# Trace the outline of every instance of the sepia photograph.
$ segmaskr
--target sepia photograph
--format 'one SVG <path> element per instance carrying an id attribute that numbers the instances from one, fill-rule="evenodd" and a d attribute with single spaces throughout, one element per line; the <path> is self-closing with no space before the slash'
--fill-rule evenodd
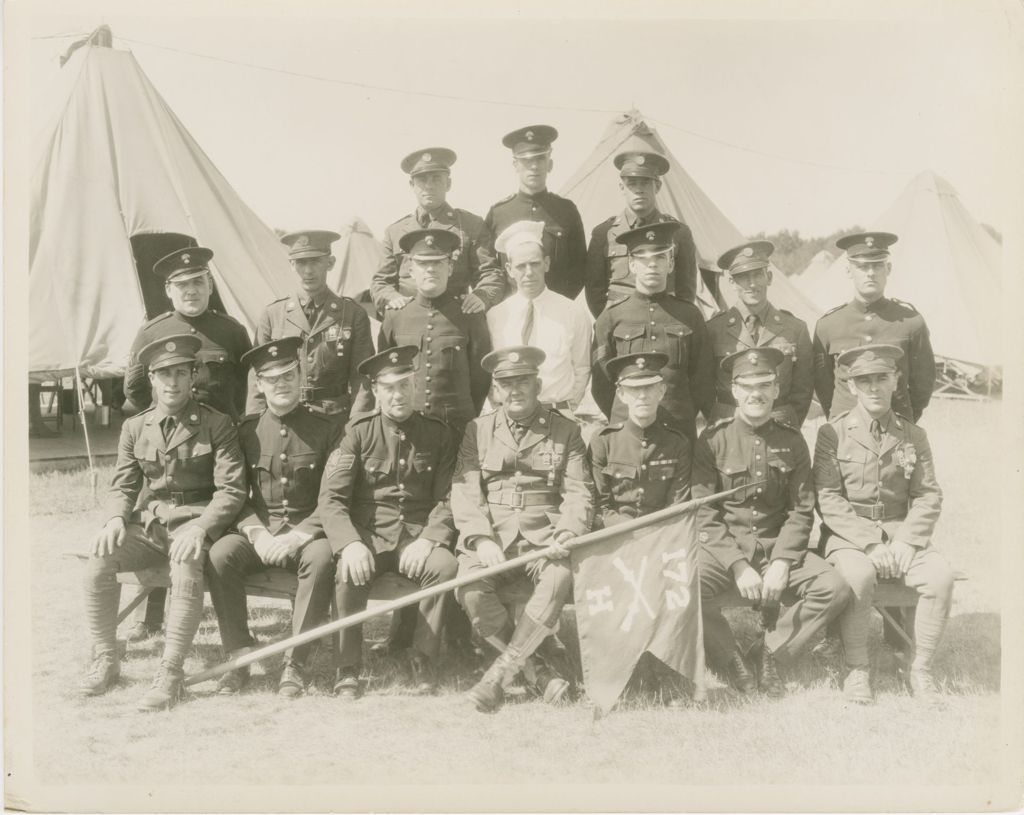
<path id="1" fill-rule="evenodd" d="M 4 7 L 4 808 L 32 812 L 556 812 L 1017 811 L 1024 803 L 1024 553 L 1017 507 L 1024 493 L 1022 205 L 1024 194 L 1024 8 L 1013 0 L 574 3 L 212 2 L 9 0 Z"/>

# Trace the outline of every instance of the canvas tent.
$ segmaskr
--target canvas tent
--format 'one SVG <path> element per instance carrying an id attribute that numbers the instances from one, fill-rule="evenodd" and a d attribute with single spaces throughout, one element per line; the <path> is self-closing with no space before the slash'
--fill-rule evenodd
<path id="1" fill-rule="evenodd" d="M 819 274 L 821 269 L 826 269 L 833 264 L 840 250 L 830 250 L 826 248 L 818 251 L 811 259 L 807 266 L 799 274 L 800 276 L 809 275 L 812 280 Z M 792 278 L 795 282 L 799 278 Z M 799 281 L 797 284 L 799 288 Z"/>
<path id="2" fill-rule="evenodd" d="M 871 224 L 871 229 L 896 233 L 900 239 L 891 248 L 893 269 L 885 293 L 913 304 L 926 317 L 936 355 L 979 365 L 997 365 L 1001 361 L 998 313 L 1001 253 L 1001 246 L 967 211 L 953 186 L 934 173 L 926 170 L 914 178 L 888 211 Z M 829 267 L 798 277 L 799 286 L 824 310 L 852 299 L 852 288 L 846 273 L 846 256 L 840 256 Z"/>
<path id="3" fill-rule="evenodd" d="M 382 245 L 377 241 L 369 227 L 357 216 L 345 221 L 338 231 L 341 237 L 332 247 L 336 262 L 328 277 L 328 284 L 332 290 L 344 296 L 358 298 L 360 294 L 369 289 L 372 277 L 379 266 L 384 254 Z"/>
<path id="4" fill-rule="evenodd" d="M 717 258 L 729 248 L 743 242 L 745 238 L 683 168 L 656 131 L 635 110 L 613 118 L 599 144 L 559 192 L 576 203 L 588 232 L 597 224 L 623 209 L 623 198 L 618 186 L 619 177 L 613 161 L 615 155 L 627 149 L 644 149 L 661 153 L 669 160 L 670 166 L 657 197 L 658 208 L 686 223 L 692 231 L 698 254 L 698 263 L 702 269 L 717 272 Z M 789 310 L 812 327 L 821 312 L 789 282 L 781 271 L 776 270 L 768 295 L 776 306 Z M 728 284 L 720 286 L 722 296 L 727 304 L 735 303 L 735 294 Z M 702 285 L 703 293 L 697 292 L 702 301 L 709 299 L 710 294 Z M 709 303 L 703 307 L 708 317 L 716 308 Z"/>
<path id="5" fill-rule="evenodd" d="M 252 329 L 263 306 L 288 291 L 292 276 L 284 249 L 271 229 L 244 204 L 153 87 L 130 52 L 90 44 L 77 50 L 60 70 L 63 89 L 57 114 L 40 137 L 41 152 L 31 180 L 29 372 L 50 377 L 67 374 L 78 368 L 83 376 L 111 376 L 121 374 L 133 337 L 145 318 L 143 294 L 133 258 L 132 237 L 180 233 L 215 251 L 212 270 L 220 299 L 228 312 Z"/>

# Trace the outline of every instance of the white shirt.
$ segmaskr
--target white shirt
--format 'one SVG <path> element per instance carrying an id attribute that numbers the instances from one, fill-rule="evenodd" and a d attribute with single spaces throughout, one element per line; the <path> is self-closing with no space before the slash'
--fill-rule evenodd
<path id="1" fill-rule="evenodd" d="M 528 344 L 542 349 L 548 355 L 540 368 L 542 386 L 540 401 L 546 403 L 568 402 L 573 410 L 578 406 L 584 395 L 590 372 L 591 323 L 584 309 L 570 299 L 546 288 L 534 300 L 534 325 Z M 497 349 L 524 344 L 522 334 L 529 300 L 517 291 L 487 312 L 486 316 L 493 347 Z"/>

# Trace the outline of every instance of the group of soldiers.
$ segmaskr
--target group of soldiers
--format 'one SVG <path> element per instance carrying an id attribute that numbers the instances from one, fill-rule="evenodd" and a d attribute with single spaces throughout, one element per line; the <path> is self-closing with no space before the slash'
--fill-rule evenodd
<path id="1" fill-rule="evenodd" d="M 236 320 L 210 309 L 212 250 L 187 246 L 154 265 L 174 309 L 141 327 L 129 361 L 124 390 L 136 414 L 123 424 L 106 522 L 91 546 L 84 592 L 93 657 L 81 691 L 97 696 L 114 686 L 120 670 L 116 636 L 119 573 L 170 563 L 171 585 L 161 666 L 139 709 L 165 709 L 181 698 L 184 661 L 202 615 L 205 577 L 229 658 L 255 648 L 246 610 L 245 576 L 276 565 L 298 574 L 292 629 L 299 634 L 325 622 L 332 600 L 343 617 L 365 609 L 374 579 L 393 571 L 425 588 L 479 572 L 480 579 L 423 601 L 392 630 L 393 646 L 407 646 L 416 691 L 434 692 L 444 628 L 496 656 L 468 695 L 478 710 L 494 711 L 519 676 L 546 702 L 558 702 L 570 689 L 555 633 L 574 586 L 566 555 L 574 538 L 684 501 L 735 490 L 697 510 L 705 646 L 710 665 L 742 693 L 783 693 L 776 662 L 792 661 L 831 625 L 839 629 L 846 663 L 842 692 L 854 702 L 872 702 L 866 637 L 876 582 L 901 579 L 921 594 L 910 677 L 914 693 L 935 698 L 932 659 L 951 607 L 952 571 L 930 542 L 942 500 L 926 435 L 916 424 L 928 402 L 936 373 L 925 322 L 912 306 L 884 296 L 894 235 L 876 232 L 846 236 L 836 244 L 847 254 L 854 299 L 821 317 L 812 340 L 804 322 L 769 302 L 771 243 L 759 240 L 730 249 L 717 262 L 736 292 L 737 304 L 706 321 L 694 302 L 698 270 L 691 230 L 654 204 L 668 160 L 648 150 L 628 150 L 615 157 L 626 207 L 593 230 L 588 250 L 576 205 L 546 190 L 556 129 L 538 124 L 506 135 L 520 188 L 480 218 L 447 203 L 455 152 L 431 147 L 404 158 L 417 209 L 388 228 L 371 292 L 381 323 L 375 348 L 367 310 L 327 287 L 335 232 L 303 231 L 283 236 L 298 281 L 295 293 L 269 304 L 258 321 L 254 345 Z M 720 607 L 734 594 L 784 611 L 744 654 Z M 361 626 L 338 634 L 332 691 L 353 700 L 363 693 Z M 277 691 L 286 698 L 302 695 L 310 684 L 310 645 L 286 651 Z M 574 413 L 586 396 L 588 387 L 608 423 L 586 443 Z M 812 459 L 800 430 L 815 392 L 827 414 Z M 237 694 L 249 680 L 247 667 L 224 673 L 217 691 Z M 519 570 L 492 574 L 488 568 L 539 549 L 545 554 Z M 505 591 L 514 583 L 529 584 L 529 599 L 517 620 Z M 585 288 L 595 325 L 571 300 Z M 810 543 L 814 510 L 821 516 L 821 539 Z M 647 681 L 672 683 L 662 665 Z"/>

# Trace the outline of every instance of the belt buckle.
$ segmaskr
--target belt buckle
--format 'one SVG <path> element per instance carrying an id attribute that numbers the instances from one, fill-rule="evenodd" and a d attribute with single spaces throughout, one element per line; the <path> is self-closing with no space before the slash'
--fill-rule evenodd
<path id="1" fill-rule="evenodd" d="M 520 509 L 524 507 L 524 494 L 519 491 L 514 491 L 512 494 L 512 499 L 510 503 L 510 507 L 515 508 L 520 508 Z"/>
<path id="2" fill-rule="evenodd" d="M 884 519 L 884 503 L 874 503 L 871 508 L 871 519 L 877 521 Z"/>
<path id="3" fill-rule="evenodd" d="M 310 386 L 300 386 L 300 400 L 304 402 L 312 401 L 313 397 L 314 388 Z"/>
<path id="4" fill-rule="evenodd" d="M 170 492 L 170 504 L 174 507 L 179 507 L 185 504 L 184 496 L 184 492 Z"/>

